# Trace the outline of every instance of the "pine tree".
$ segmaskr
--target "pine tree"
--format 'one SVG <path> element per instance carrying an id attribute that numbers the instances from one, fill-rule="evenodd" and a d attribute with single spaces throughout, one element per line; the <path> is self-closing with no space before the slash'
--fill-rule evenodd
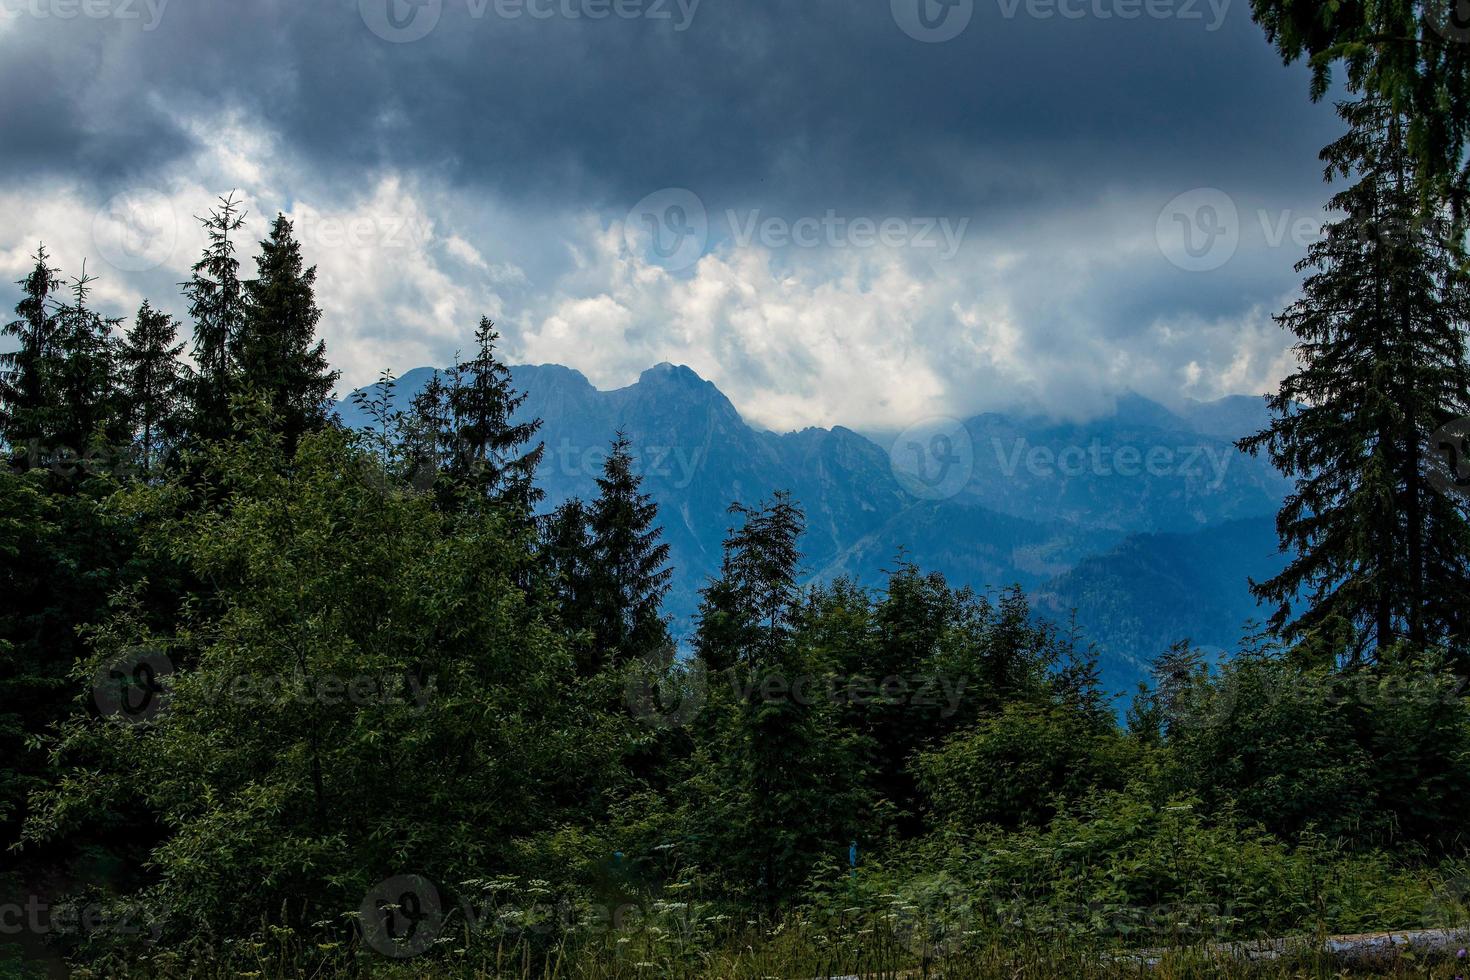
<path id="1" fill-rule="evenodd" d="M 441 487 L 439 477 L 450 464 L 450 449 L 454 443 L 453 418 L 449 408 L 448 387 L 437 372 L 410 401 L 410 408 L 403 420 L 403 452 L 407 469 L 406 477 L 408 484 L 420 491 L 429 492 Z"/>
<path id="2" fill-rule="evenodd" d="M 94 278 L 86 273 L 84 263 L 82 273 L 70 282 L 71 302 L 56 306 L 56 342 L 59 366 L 50 436 L 60 453 L 76 456 L 58 461 L 70 473 L 82 472 L 89 475 L 112 470 L 118 457 L 124 455 L 128 439 L 125 408 L 119 376 L 115 332 L 121 321 L 116 318 L 105 318 L 87 305 Z"/>
<path id="3" fill-rule="evenodd" d="M 496 358 L 495 346 L 499 336 L 489 318 L 482 318 L 475 335 L 477 351 L 470 361 L 457 363 L 450 373 L 447 400 L 456 433 L 450 459 L 451 475 L 480 499 L 509 505 L 527 515 L 544 494 L 534 483 L 534 475 L 545 449 L 541 444 L 524 449 L 542 425 L 539 419 L 512 423 L 512 417 L 526 397 L 513 389 L 509 368 Z"/>
<path id="4" fill-rule="evenodd" d="M 686 817 L 707 852 L 696 856 L 719 865 L 769 908 L 790 897 L 824 859 L 834 860 L 871 805 L 863 789 L 866 776 L 859 739 L 841 725 L 838 709 L 820 687 L 833 668 L 801 634 L 809 617 L 796 582 L 801 557 L 796 545 L 803 529 L 803 514 L 784 491 L 757 507 L 733 506 L 743 525 L 727 535 L 721 576 L 705 590 L 695 642 L 697 653 L 713 677 L 724 679 L 709 686 L 705 721 L 690 764 L 691 776 L 676 792 L 686 795 Z"/>
<path id="5" fill-rule="evenodd" d="M 595 584 L 597 579 L 588 505 L 578 498 L 571 498 L 560 505 L 543 520 L 541 534 L 540 559 L 563 624 L 569 634 L 584 636 L 587 642 L 578 644 L 574 651 L 580 676 L 595 676 L 602 668 L 601 648 L 596 638 L 596 628 L 598 623 Z"/>
<path id="6" fill-rule="evenodd" d="M 193 383 L 190 428 L 192 437 L 198 440 L 219 439 L 229 434 L 230 399 L 234 391 L 232 351 L 245 321 L 246 308 L 233 235 L 243 227 L 245 216 L 232 194 L 220 199 L 220 206 L 199 220 L 206 231 L 208 244 L 200 260 L 194 265 L 192 278 L 183 285 L 184 296 L 190 301 L 189 313 L 194 322 L 193 357 L 197 367 Z"/>
<path id="7" fill-rule="evenodd" d="M 43 451 L 42 443 L 49 437 L 51 429 L 49 417 L 54 409 L 59 357 L 57 342 L 58 324 L 54 313 L 55 295 L 63 287 L 59 271 L 49 265 L 49 256 L 43 243 L 33 256 L 35 264 L 31 273 L 18 283 L 22 291 L 22 299 L 15 308 L 18 318 L 0 329 L 0 336 L 17 338 L 19 349 L 0 353 L 0 437 L 12 453 L 35 457 Z M 26 465 L 40 465 L 40 460 L 33 458 Z"/>
<path id="8" fill-rule="evenodd" d="M 699 653 L 711 671 L 717 672 L 738 666 L 749 666 L 776 655 L 791 638 L 800 594 L 796 583 L 801 555 L 797 542 L 804 529 L 804 515 L 786 491 L 777 491 L 772 501 L 753 508 L 738 503 L 731 505 L 729 512 L 742 518 L 741 527 L 731 528 L 725 541 L 720 577 L 703 591 L 704 601 L 700 610 L 697 637 Z"/>
<path id="9" fill-rule="evenodd" d="M 1270 625 L 1305 655 L 1356 663 L 1381 655 L 1401 639 L 1418 648 L 1465 639 L 1467 597 L 1470 593 L 1470 531 L 1462 501 L 1435 493 L 1428 482 L 1435 451 L 1429 437 L 1447 421 L 1470 413 L 1463 329 L 1470 318 L 1470 290 L 1455 257 L 1455 243 L 1438 209 L 1425 209 L 1401 116 L 1378 100 L 1366 99 L 1338 107 L 1350 131 L 1323 150 L 1327 179 L 1356 178 L 1355 184 L 1331 198 L 1328 208 L 1341 213 L 1297 267 L 1308 274 L 1299 298 L 1277 320 L 1296 335 L 1300 366 L 1268 401 L 1274 417 L 1267 429 L 1239 443 L 1248 453 L 1267 449 L 1274 464 L 1296 482 L 1276 520 L 1280 541 L 1292 558 L 1280 575 L 1252 586 L 1257 597 L 1277 605 Z"/>
<path id="10" fill-rule="evenodd" d="M 1155 688 L 1150 697 L 1156 702 L 1161 730 L 1164 735 L 1171 735 L 1183 724 L 1200 724 L 1202 719 L 1182 716 L 1189 703 L 1186 696 L 1190 690 L 1207 672 L 1203 652 L 1194 647 L 1190 640 L 1184 639 L 1176 642 L 1151 662 L 1150 673 Z"/>
<path id="11" fill-rule="evenodd" d="M 661 603 L 669 588 L 672 571 L 668 566 L 669 544 L 660 541 L 661 529 L 656 525 L 657 505 L 641 489 L 641 479 L 634 471 L 630 440 L 619 431 L 603 466 L 603 476 L 598 478 L 599 494 L 591 507 L 589 518 L 592 536 L 593 582 L 596 598 L 595 630 L 598 647 L 610 666 L 661 649 L 668 641 L 667 624 L 661 613 Z"/>
<path id="12" fill-rule="evenodd" d="M 279 213 L 257 259 L 257 278 L 245 284 L 245 316 L 240 332 L 231 338 L 231 351 L 242 388 L 252 389 L 265 398 L 277 414 L 289 455 L 303 433 L 325 427 L 330 417 L 331 394 L 340 376 L 327 362 L 324 342 L 315 335 L 322 313 L 315 301 L 316 267 L 305 268 L 299 243 L 294 239 L 292 224 Z"/>
<path id="13" fill-rule="evenodd" d="M 1470 154 L 1466 154 L 1470 126 L 1470 45 L 1466 45 L 1466 9 L 1456 0 L 1426 0 L 1410 3 L 1303 3 L 1290 0 L 1251 0 L 1251 15 L 1286 64 L 1305 59 L 1311 70 L 1309 93 L 1314 103 L 1334 90 L 1333 68 L 1339 68 L 1348 88 L 1381 98 L 1404 110 L 1407 143 L 1426 189 L 1459 202 L 1462 220 L 1470 182 Z"/>
<path id="14" fill-rule="evenodd" d="M 165 463 L 172 447 L 182 434 L 183 420 L 184 371 L 180 358 L 185 344 L 176 342 L 177 322 L 165 312 L 156 310 L 145 300 L 138 310 L 133 327 L 127 332 L 118 354 L 126 411 L 133 442 L 135 458 L 144 480 L 157 475 Z"/>

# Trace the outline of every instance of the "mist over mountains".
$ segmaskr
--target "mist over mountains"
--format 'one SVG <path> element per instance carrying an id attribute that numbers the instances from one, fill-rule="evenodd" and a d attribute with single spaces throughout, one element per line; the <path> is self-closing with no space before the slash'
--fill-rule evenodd
<path id="1" fill-rule="evenodd" d="M 592 498 L 608 443 L 620 429 L 633 443 L 646 491 L 656 500 L 675 573 L 666 606 L 677 634 L 689 630 L 701 587 L 718 570 L 731 502 L 755 502 L 778 489 L 789 489 L 806 513 L 805 570 L 810 581 L 846 576 L 875 587 L 901 557 L 982 591 L 1020 583 L 1041 614 L 1076 625 L 1099 650 L 1103 682 L 1110 690 L 1128 692 L 1145 676 L 1147 661 L 1184 637 L 1206 648 L 1233 649 L 1247 620 L 1265 617 L 1248 593 L 1247 579 L 1268 577 L 1281 566 L 1272 521 L 1288 485 L 1267 461 L 1237 453 L 1232 441 L 1261 427 L 1268 417 L 1262 399 L 1242 396 L 1189 404 L 1177 412 L 1135 394 L 1120 398 L 1113 415 L 1079 424 L 992 412 L 965 420 L 934 419 L 894 436 L 868 437 L 841 426 L 776 433 L 749 426 L 717 387 L 688 368 L 664 363 L 623 389 L 599 391 L 579 372 L 559 365 L 515 366 L 514 385 L 527 396 L 519 415 L 542 418 L 545 453 L 538 475 L 547 510 L 574 496 Z M 420 367 L 399 378 L 394 402 L 403 411 L 435 371 Z M 348 397 L 337 408 L 344 423 L 357 429 L 370 422 Z"/>

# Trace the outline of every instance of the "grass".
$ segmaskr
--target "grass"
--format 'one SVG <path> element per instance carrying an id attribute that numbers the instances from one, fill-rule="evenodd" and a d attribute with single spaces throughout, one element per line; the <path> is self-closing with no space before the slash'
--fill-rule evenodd
<path id="1" fill-rule="evenodd" d="M 768 930 L 747 929 L 711 945 L 648 932 L 590 937 L 565 937 L 557 944 L 522 940 L 485 943 L 472 936 L 443 936 L 429 953 L 399 962 L 367 950 L 305 943 L 279 929 L 270 942 L 236 943 L 220 949 L 158 950 L 102 960 L 70 974 L 75 977 L 242 978 L 380 978 L 388 980 L 439 976 L 491 980 L 636 980 L 671 977 L 717 980 L 801 980 L 853 976 L 881 980 L 917 980 L 932 977 L 953 980 L 1055 980 L 1122 980 L 1126 978 L 1251 978 L 1427 977 L 1451 980 L 1465 972 L 1458 961 L 1422 962 L 1410 956 L 1374 969 L 1350 971 L 1323 955 L 1308 955 L 1266 963 L 1243 962 L 1202 943 L 1173 950 L 1148 967 L 1119 957 L 1115 948 L 1088 941 L 1021 934 L 968 935 L 955 942 L 928 943 L 918 931 L 855 930 L 838 936 L 805 922 L 791 921 Z"/>

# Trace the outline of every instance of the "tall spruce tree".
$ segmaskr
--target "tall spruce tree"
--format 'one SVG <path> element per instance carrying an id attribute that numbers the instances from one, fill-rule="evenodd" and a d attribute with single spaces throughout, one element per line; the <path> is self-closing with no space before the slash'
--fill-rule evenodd
<path id="1" fill-rule="evenodd" d="M 59 377 L 54 396 L 52 434 L 59 452 L 75 458 L 59 460 L 68 472 L 94 473 L 112 469 L 119 456 L 125 455 L 127 442 L 126 412 L 120 383 L 115 333 L 121 321 L 117 318 L 106 318 L 87 304 L 95 277 L 86 273 L 84 262 L 82 273 L 70 282 L 71 300 L 56 307 L 56 340 L 59 356 Z"/>
<path id="2" fill-rule="evenodd" d="M 602 648 L 597 638 L 596 572 L 589 509 L 582 499 L 573 497 L 564 502 L 543 519 L 541 530 L 540 559 L 564 627 L 580 640 L 573 650 L 579 674 L 585 677 L 596 675 L 603 667 Z"/>
<path id="3" fill-rule="evenodd" d="M 725 541 L 720 577 L 704 589 L 696 640 L 699 653 L 711 671 L 717 672 L 740 666 L 750 666 L 778 655 L 792 635 L 800 595 L 797 582 L 801 554 L 797 543 L 804 529 L 804 514 L 785 491 L 778 491 L 771 500 L 756 507 L 733 503 L 729 511 L 743 520 L 740 526 L 730 530 Z"/>
<path id="4" fill-rule="evenodd" d="M 1275 465 L 1296 482 L 1277 518 L 1278 533 L 1291 561 L 1277 577 L 1251 586 L 1258 597 L 1277 605 L 1271 626 L 1309 655 L 1353 664 L 1385 653 L 1400 639 L 1418 647 L 1463 641 L 1470 590 L 1470 532 L 1464 501 L 1436 493 L 1428 482 L 1435 451 L 1430 436 L 1447 421 L 1469 413 L 1464 329 L 1470 314 L 1470 292 L 1441 209 L 1424 206 L 1403 118 L 1384 102 L 1370 98 L 1338 106 L 1350 130 L 1323 151 L 1327 179 L 1350 178 L 1356 182 L 1330 199 L 1329 208 L 1340 213 L 1297 267 L 1308 274 L 1300 297 L 1277 320 L 1296 336 L 1300 366 L 1268 401 L 1274 417 L 1267 429 L 1239 442 L 1248 453 L 1266 449 Z"/>
<path id="5" fill-rule="evenodd" d="M 209 242 L 182 291 L 190 303 L 189 314 L 194 322 L 193 356 L 197 369 L 192 383 L 190 431 L 193 438 L 205 441 L 224 437 L 230 432 L 229 403 L 235 389 L 232 351 L 246 319 L 245 290 L 239 278 L 239 264 L 234 236 L 244 225 L 245 216 L 232 193 L 220 199 L 219 206 L 200 220 Z"/>
<path id="6" fill-rule="evenodd" d="M 675 791 L 686 797 L 686 818 L 694 829 L 697 858 L 720 867 L 768 908 L 787 900 L 823 860 L 835 863 L 872 804 L 862 788 L 866 777 L 859 737 L 843 727 L 835 703 L 822 692 L 821 682 L 835 666 L 801 633 L 809 618 L 797 582 L 804 515 L 785 492 L 754 508 L 735 504 L 731 509 L 743 522 L 727 536 L 721 576 L 705 589 L 695 639 L 696 651 L 711 675 L 729 680 L 709 685 L 707 707 L 685 783 Z"/>
<path id="7" fill-rule="evenodd" d="M 289 456 L 303 433 L 324 427 L 330 418 L 331 395 L 340 374 L 327 363 L 325 343 L 315 335 L 322 313 L 315 301 L 316 267 L 305 267 L 299 242 L 294 239 L 292 223 L 279 213 L 257 259 L 257 278 L 245 284 L 245 316 L 239 332 L 229 340 L 241 387 L 254 390 L 274 408 Z"/>
<path id="8" fill-rule="evenodd" d="M 39 465 L 33 457 L 43 451 L 42 443 L 48 439 L 52 428 L 49 419 L 55 404 L 55 386 L 59 380 L 58 322 L 54 311 L 56 295 L 63 286 L 59 270 L 50 266 L 46 247 L 41 243 L 33 256 L 34 266 L 30 274 L 18 283 L 22 291 L 22 298 L 15 308 L 17 319 L 5 324 L 0 335 L 18 340 L 17 349 L 0 353 L 0 437 L 9 449 L 14 465 Z"/>
<path id="9" fill-rule="evenodd" d="M 133 325 L 124 338 L 118 354 L 126 411 L 137 465 L 144 480 L 157 475 L 165 464 L 172 447 L 182 435 L 185 374 L 180 358 L 185 344 L 176 341 L 178 323 L 164 311 L 156 310 L 145 300 L 138 310 Z"/>
<path id="10" fill-rule="evenodd" d="M 668 642 L 667 624 L 661 613 L 661 603 L 669 588 L 672 572 L 668 567 L 669 545 L 660 541 L 661 528 L 656 525 L 657 505 L 641 489 L 641 477 L 633 471 L 632 443 L 619 431 L 603 464 L 603 476 L 598 478 L 599 495 L 591 505 L 589 519 L 592 536 L 592 571 L 597 610 L 595 628 L 598 646 L 610 667 L 661 648 Z"/>
<path id="11" fill-rule="evenodd" d="M 534 483 L 534 475 L 544 452 L 544 444 L 526 448 L 541 426 L 540 419 L 512 422 L 513 415 L 526 398 L 512 387 L 509 368 L 498 359 L 494 350 L 499 337 L 491 320 L 483 317 L 475 334 L 476 348 L 472 359 L 457 363 L 450 373 L 447 401 L 456 434 L 450 456 L 451 475 L 480 499 L 513 507 L 528 515 L 544 494 Z"/>
<path id="12" fill-rule="evenodd" d="M 410 401 L 410 408 L 402 420 L 403 454 L 407 471 L 405 475 L 410 486 L 425 492 L 443 489 L 439 476 L 446 471 L 450 463 L 450 449 L 454 443 L 453 418 L 449 408 L 448 387 L 437 371 Z"/>

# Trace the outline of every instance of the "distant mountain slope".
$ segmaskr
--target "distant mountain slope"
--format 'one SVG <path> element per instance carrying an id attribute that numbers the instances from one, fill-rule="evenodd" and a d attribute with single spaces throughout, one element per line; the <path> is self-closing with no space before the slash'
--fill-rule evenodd
<path id="1" fill-rule="evenodd" d="M 1227 522 L 1190 533 L 1147 534 L 1131 536 L 1105 553 L 1085 558 L 1070 570 L 1032 592 L 1037 607 L 1064 622 L 1073 610 L 1083 636 L 1098 647 L 1106 685 L 1115 690 L 1128 690 L 1146 677 L 1148 663 L 1175 641 L 1189 639 L 1200 648 L 1234 651 L 1247 620 L 1263 621 L 1271 611 L 1257 605 L 1245 586 L 1248 578 L 1267 579 L 1283 566 L 1271 517 L 1258 517 Z"/>
<path id="2" fill-rule="evenodd" d="M 1287 486 L 1268 462 L 1236 452 L 1232 441 L 1252 429 L 1229 435 L 1212 434 L 1155 403 L 1133 396 L 1120 400 L 1117 415 L 1076 425 L 993 414 L 978 416 L 965 424 L 974 448 L 975 472 L 963 495 L 983 506 L 1033 520 L 1059 520 L 1125 532 L 1188 531 L 1223 521 L 1274 513 Z M 1224 431 L 1224 419 L 1200 410 L 1208 429 Z"/>
<path id="3" fill-rule="evenodd" d="M 1019 583 L 1042 599 L 1043 610 L 1061 616 L 1074 604 L 1104 653 L 1104 672 L 1116 690 L 1131 687 L 1139 665 L 1180 635 L 1226 646 L 1224 623 L 1248 600 L 1244 576 L 1272 571 L 1249 551 L 1213 551 L 1228 543 L 1210 531 L 1266 521 L 1278 505 L 1285 485 L 1267 465 L 1233 451 L 1234 425 L 1256 426 L 1256 398 L 1192 404 L 1182 415 L 1135 395 L 1120 400 L 1116 415 L 1079 425 L 995 414 L 971 418 L 951 435 L 971 442 L 970 468 L 953 496 L 936 500 L 916 499 L 896 478 L 887 447 L 841 426 L 780 434 L 750 427 L 720 390 L 688 368 L 661 363 L 623 389 L 599 391 L 580 372 L 558 365 L 514 366 L 513 381 L 527 396 L 520 416 L 541 418 L 545 455 L 538 476 L 548 509 L 573 496 L 592 497 L 608 443 L 618 429 L 630 436 L 647 489 L 657 503 L 676 574 L 667 604 L 678 630 L 690 627 L 702 585 L 717 572 L 731 502 L 753 502 L 778 489 L 790 489 L 807 514 L 804 554 L 809 578 L 825 581 L 844 575 L 875 586 L 900 553 L 924 567 L 980 589 Z M 435 373 L 423 367 L 400 378 L 394 399 L 401 410 Z M 367 418 L 348 399 L 338 406 L 345 425 L 363 427 Z M 1221 557 L 1216 575 L 1199 568 Z"/>

